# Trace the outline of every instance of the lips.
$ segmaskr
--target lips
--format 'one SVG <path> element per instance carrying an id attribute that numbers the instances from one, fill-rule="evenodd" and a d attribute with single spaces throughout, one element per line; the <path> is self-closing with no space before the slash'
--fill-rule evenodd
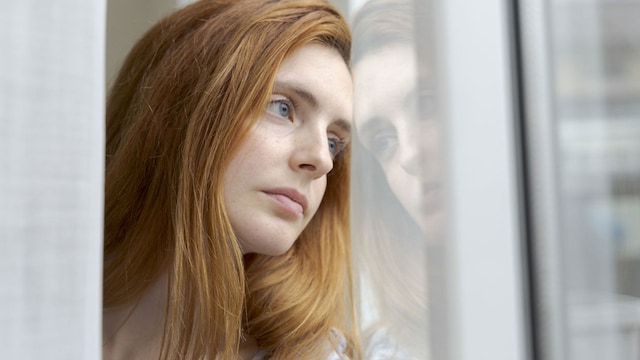
<path id="1" fill-rule="evenodd" d="M 423 193 L 427 193 L 435 191 L 440 191 L 441 186 L 440 182 L 433 181 L 431 182 L 424 182 L 421 184 L 421 188 Z"/>
<path id="2" fill-rule="evenodd" d="M 420 198 L 421 196 L 421 205 L 422 211 L 424 211 L 428 214 L 436 212 L 442 210 L 442 187 L 440 182 L 434 181 L 432 182 L 426 182 L 422 184 Z"/>
<path id="3" fill-rule="evenodd" d="M 294 215 L 303 215 L 306 210 L 308 206 L 308 202 L 305 196 L 296 190 L 292 188 L 277 188 L 263 191 L 266 194 L 281 205 L 285 209 L 290 213 Z"/>

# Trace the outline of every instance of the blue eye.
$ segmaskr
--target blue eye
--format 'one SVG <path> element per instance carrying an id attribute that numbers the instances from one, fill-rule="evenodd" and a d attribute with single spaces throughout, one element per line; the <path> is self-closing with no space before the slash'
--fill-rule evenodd
<path id="1" fill-rule="evenodd" d="M 331 154 L 334 159 L 343 151 L 346 146 L 346 142 L 336 137 L 330 137 L 328 140 L 328 144 L 329 150 Z"/>
<path id="2" fill-rule="evenodd" d="M 369 145 L 368 147 L 372 153 L 376 156 L 380 158 L 385 158 L 391 155 L 395 149 L 398 142 L 397 136 L 395 131 L 384 131 L 379 134 L 375 135 L 374 138 L 369 141 Z"/>
<path id="3" fill-rule="evenodd" d="M 268 111 L 279 117 L 288 118 L 291 116 L 291 112 L 292 108 L 290 104 L 285 100 L 274 100 L 268 103 Z"/>

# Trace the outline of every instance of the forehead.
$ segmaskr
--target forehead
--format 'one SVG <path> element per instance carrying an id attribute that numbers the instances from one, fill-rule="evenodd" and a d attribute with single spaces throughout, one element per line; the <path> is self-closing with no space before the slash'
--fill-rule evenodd
<path id="1" fill-rule="evenodd" d="M 288 87 L 301 89 L 312 95 L 317 102 L 318 107 L 330 112 L 333 117 L 345 119 L 350 121 L 351 117 L 353 97 L 353 85 L 350 71 L 338 51 L 325 45 L 315 44 L 308 44 L 297 49 L 285 58 L 276 75 L 276 84 L 286 84 Z"/>
<path id="2" fill-rule="evenodd" d="M 405 98 L 410 92 L 415 91 L 417 73 L 417 69 L 415 49 L 409 45 L 403 44 L 394 44 L 375 51 L 363 57 L 354 67 L 356 115 L 356 125 L 361 126 L 361 122 L 367 121 L 371 116 L 387 116 L 394 112 L 402 110 L 402 106 L 405 102 Z"/>
<path id="3" fill-rule="evenodd" d="M 316 67 L 314 73 L 322 72 L 324 68 L 329 67 L 333 70 L 341 70 L 338 75 L 346 75 L 350 78 L 349 70 L 344 60 L 338 51 L 328 46 L 316 43 L 312 43 L 304 45 L 290 53 L 281 64 L 277 76 L 286 76 L 291 73 L 305 73 L 308 67 Z"/>

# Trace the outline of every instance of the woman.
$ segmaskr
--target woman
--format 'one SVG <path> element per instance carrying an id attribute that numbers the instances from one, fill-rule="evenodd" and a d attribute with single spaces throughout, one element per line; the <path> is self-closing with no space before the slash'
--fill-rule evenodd
<path id="1" fill-rule="evenodd" d="M 354 120 L 357 138 L 353 147 L 353 161 L 354 199 L 353 224 L 360 231 L 354 232 L 354 247 L 365 305 L 363 318 L 368 315 L 369 321 L 364 327 L 367 334 L 367 359 L 431 359 L 447 358 L 436 353 L 441 345 L 438 341 L 442 328 L 440 319 L 446 312 L 440 299 L 447 291 L 443 291 L 443 256 L 442 154 L 440 150 L 440 122 L 437 115 L 434 50 L 433 40 L 430 1 L 394 0 L 371 0 L 364 4 L 354 18 L 354 47 L 352 63 L 354 77 L 355 99 Z"/>
<path id="2" fill-rule="evenodd" d="M 315 359 L 358 355 L 352 319 L 350 252 L 348 222 L 349 148 L 352 90 L 349 70 L 350 36 L 346 23 L 336 10 L 323 1 L 210 0 L 197 2 L 165 18 L 151 29 L 132 49 L 111 91 L 107 107 L 104 284 L 104 358 Z"/>

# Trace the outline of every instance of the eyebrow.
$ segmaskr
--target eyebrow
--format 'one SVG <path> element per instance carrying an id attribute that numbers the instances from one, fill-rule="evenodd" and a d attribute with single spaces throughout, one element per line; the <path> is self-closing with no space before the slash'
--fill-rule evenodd
<path id="1" fill-rule="evenodd" d="M 311 107 L 315 110 L 319 108 L 319 104 L 316 98 L 312 93 L 301 87 L 287 82 L 276 81 L 274 84 L 274 90 L 279 90 L 288 92 L 292 92 L 305 102 Z M 345 132 L 349 135 L 352 133 L 352 128 L 351 124 L 347 121 L 340 118 L 333 123 L 338 126 L 341 130 Z"/>
<path id="2" fill-rule="evenodd" d="M 392 124 L 387 120 L 379 117 L 375 117 L 365 122 L 363 125 L 358 127 L 359 132 L 361 137 L 366 138 L 372 137 L 374 133 L 375 134 L 380 131 L 386 130 L 394 128 Z"/>
<path id="3" fill-rule="evenodd" d="M 348 135 L 351 135 L 352 131 L 352 127 L 350 123 L 343 119 L 338 119 L 335 123 L 340 129 Z"/>
<path id="4" fill-rule="evenodd" d="M 282 82 L 276 81 L 274 84 L 274 89 L 280 89 L 294 93 L 303 100 L 309 104 L 312 108 L 317 109 L 318 107 L 318 102 L 314 95 L 310 92 L 299 86 L 286 82 Z"/>

